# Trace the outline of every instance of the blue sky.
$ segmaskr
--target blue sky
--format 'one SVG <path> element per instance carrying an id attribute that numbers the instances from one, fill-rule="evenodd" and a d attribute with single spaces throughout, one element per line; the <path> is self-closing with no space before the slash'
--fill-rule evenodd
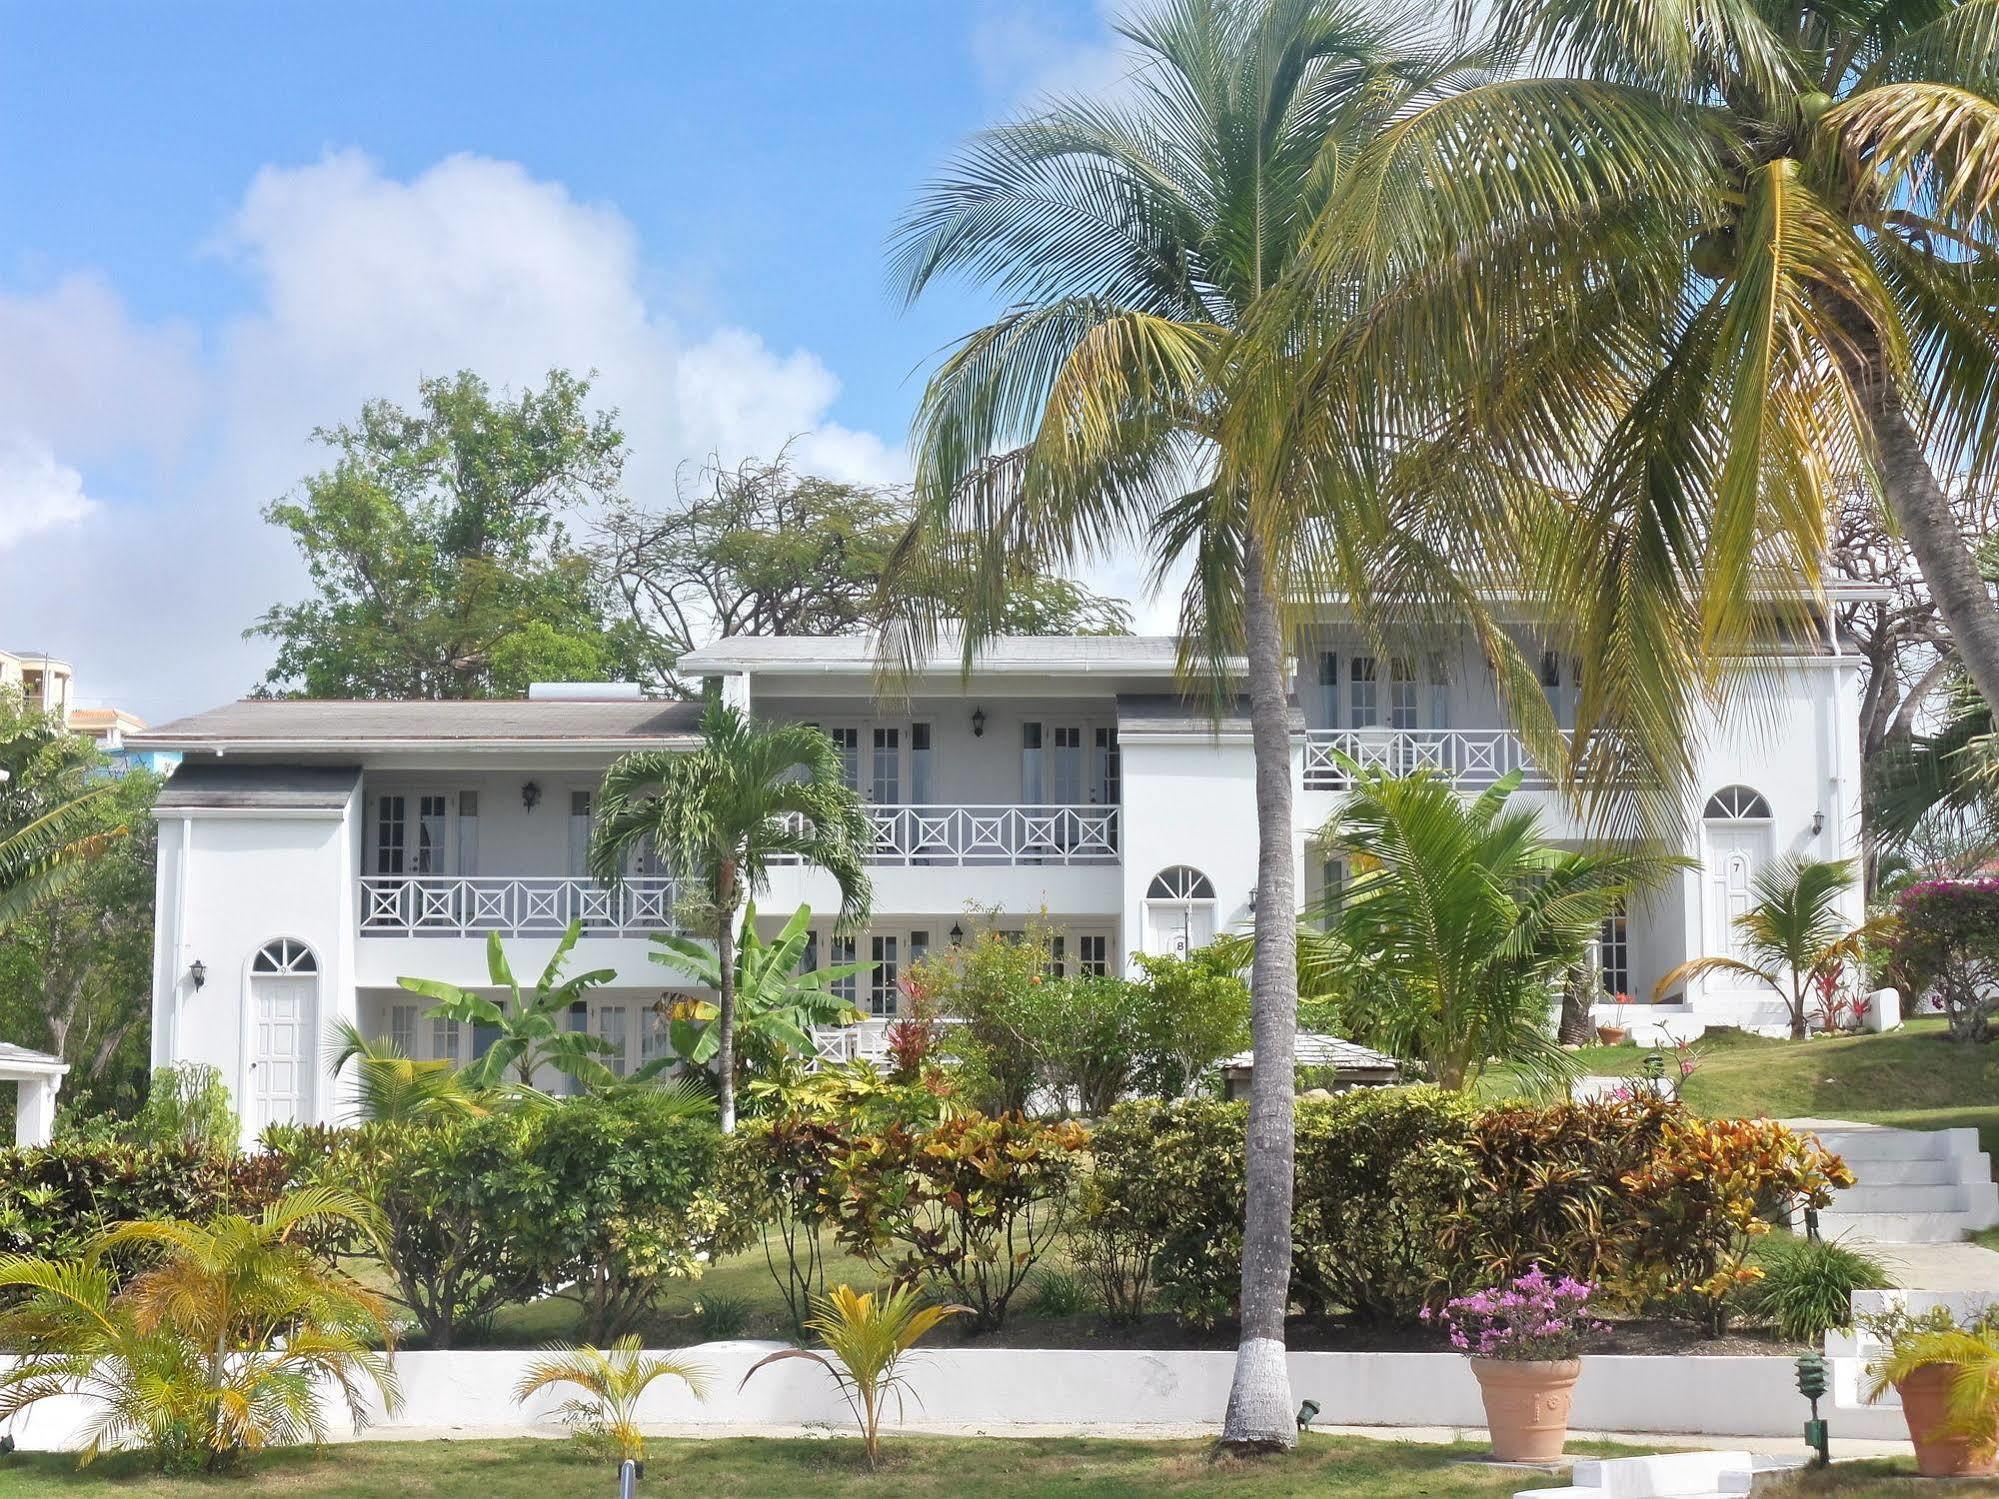
<path id="1" fill-rule="evenodd" d="M 497 382 L 530 380 L 551 362 L 600 368 L 600 391 L 627 414 L 637 487 L 663 488 L 681 460 L 766 450 L 796 432 L 812 465 L 855 477 L 895 478 L 922 366 L 988 310 L 981 296 L 949 292 L 905 313 L 887 291 L 882 247 L 913 193 L 965 134 L 1053 88 L 1096 88 L 1117 72 L 1102 8 L 1092 0 L 904 0 L 713 5 L 347 3 L 13 6 L 0 20 L 0 646 L 49 650 L 75 660 L 83 694 L 160 718 L 242 693 L 257 679 L 264 653 L 236 637 L 262 608 L 298 590 L 295 565 L 255 512 L 313 466 L 309 427 L 346 418 L 367 394 L 408 397 L 419 377 L 470 364 Z"/>

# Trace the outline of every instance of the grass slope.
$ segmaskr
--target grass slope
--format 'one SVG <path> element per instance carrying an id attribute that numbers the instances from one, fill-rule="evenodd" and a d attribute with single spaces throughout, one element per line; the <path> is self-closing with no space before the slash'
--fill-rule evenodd
<path id="1" fill-rule="evenodd" d="M 1712 1117 L 1800 1117 L 1837 1118 L 1917 1129 L 1969 1126 L 1980 1130 L 1983 1147 L 1999 1161 L 1999 1045 L 1961 1045 L 1948 1040 L 1942 1020 L 1916 1020 L 1897 1033 L 1791 1041 L 1724 1033 L 1697 1042 L 1702 1064 L 1684 1089 L 1688 1106 Z M 1641 1073 L 1647 1049 L 1627 1046 L 1586 1048 L 1576 1056 L 1583 1071 L 1597 1076 Z M 1482 1091 L 1495 1098 L 1517 1091 L 1517 1080 L 1497 1069 Z"/>
<path id="2" fill-rule="evenodd" d="M 655 1442 L 650 1451 L 643 1491 L 732 1497 L 801 1494 L 897 1499 L 962 1494 L 974 1480 L 981 1499 L 1088 1499 L 1119 1494 L 1221 1495 L 1236 1499 L 1267 1499 L 1302 1493 L 1340 1494 L 1347 1499 L 1405 1499 L 1421 1495 L 1510 1495 L 1527 1481 L 1521 1470 L 1486 1466 L 1474 1446 L 1431 1446 L 1312 1435 L 1292 1454 L 1242 1462 L 1211 1459 L 1207 1443 L 1080 1439 L 1029 1440 L 890 1438 L 882 1472 L 869 1473 L 858 1441 L 760 1438 Z M 614 1469 L 583 1458 L 561 1441 L 368 1443 L 270 1454 L 251 1460 L 240 1473 L 213 1479 L 168 1479 L 151 1475 L 131 1457 L 113 1457 L 80 1472 L 68 1456 L 18 1454 L 0 1461 L 0 1499 L 53 1499 L 90 1493 L 137 1499 L 206 1494 L 276 1493 L 295 1499 L 371 1499 L 388 1493 L 443 1499 L 566 1499 L 615 1492 Z M 1858 1499 L 1915 1492 L 1915 1479 L 1873 1475 L 1858 1483 L 1801 1487 L 1795 1492 Z"/>

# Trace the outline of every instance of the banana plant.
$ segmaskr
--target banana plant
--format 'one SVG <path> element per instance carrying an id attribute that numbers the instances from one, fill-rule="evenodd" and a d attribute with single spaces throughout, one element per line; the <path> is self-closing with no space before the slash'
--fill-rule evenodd
<path id="1" fill-rule="evenodd" d="M 814 1050 L 811 1028 L 861 1018 L 852 1003 L 834 992 L 833 986 L 872 971 L 874 964 L 860 962 L 798 972 L 809 938 L 812 908 L 801 905 L 768 945 L 756 935 L 754 903 L 748 905 L 735 965 L 736 1023 L 739 1049 L 751 1065 L 767 1065 L 785 1052 L 809 1056 Z M 684 998 L 671 1004 L 668 1035 L 674 1058 L 694 1066 L 707 1066 L 720 1051 L 719 1008 L 704 999 Z M 652 961 L 679 972 L 698 985 L 719 992 L 720 968 L 713 948 L 677 934 L 655 934 Z M 641 1075 L 671 1063 L 657 1060 L 641 1070 Z"/>
<path id="2" fill-rule="evenodd" d="M 612 1086 L 619 1080 L 600 1057 L 617 1049 L 606 1038 L 567 1028 L 568 1011 L 592 989 L 615 980 L 615 969 L 592 970 L 563 981 L 561 972 L 581 933 L 581 920 L 571 922 L 531 993 L 525 996 L 508 963 L 498 933 L 488 934 L 487 957 L 492 986 L 508 990 L 508 998 L 499 1004 L 477 992 L 438 980 L 402 977 L 398 981 L 402 988 L 438 1002 L 427 1017 L 496 1028 L 499 1037 L 463 1074 L 466 1085 L 475 1090 L 494 1089 L 511 1080 L 522 1089 L 533 1090 L 535 1074 L 545 1067 L 592 1087 Z"/>

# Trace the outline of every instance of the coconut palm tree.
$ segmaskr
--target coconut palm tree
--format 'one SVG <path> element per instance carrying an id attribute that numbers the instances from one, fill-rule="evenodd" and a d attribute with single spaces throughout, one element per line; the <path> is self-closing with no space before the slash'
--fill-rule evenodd
<path id="1" fill-rule="evenodd" d="M 897 276 L 910 298 L 952 275 L 991 285 L 1013 305 L 953 347 L 927 386 L 916 425 L 918 519 L 895 564 L 918 574 L 948 548 L 951 576 L 971 579 L 955 598 L 967 667 L 982 639 L 998 632 L 1009 587 L 1020 577 L 1133 547 L 1161 580 L 1187 570 L 1181 629 L 1184 673 L 1222 699 L 1246 683 L 1254 753 L 1258 835 L 1252 1032 L 1258 1057 L 1290 1058 L 1296 1029 L 1294 845 L 1285 660 L 1308 598 L 1345 597 L 1365 626 L 1378 632 L 1449 619 L 1474 631 L 1546 765 L 1564 754 L 1532 670 L 1455 563 L 1516 549 L 1505 537 L 1526 507 L 1486 508 L 1480 491 L 1384 499 L 1383 447 L 1356 392 L 1333 390 L 1338 409 L 1314 429 L 1342 437 L 1306 446 L 1288 442 L 1288 383 L 1305 346 L 1295 330 L 1271 336 L 1258 308 L 1281 289 L 1311 227 L 1348 188 L 1350 163 L 1401 114 L 1449 85 L 1465 60 L 1424 40 L 1428 13 L 1353 0 L 1167 0 L 1119 27 L 1139 61 L 1116 97 L 1057 99 L 1031 117 L 980 133 L 918 203 L 897 239 Z M 1224 1440 L 1237 1447 L 1290 1445 L 1297 1437 L 1282 1349 L 1289 1283 L 1293 1120 L 1289 1065 L 1258 1068 L 1250 1102 L 1241 1339 Z M 885 673 L 894 678 L 932 649 L 944 622 L 920 612 L 939 591 L 913 587 L 886 637 Z"/>
<path id="2" fill-rule="evenodd" d="M 1448 782 L 1426 771 L 1406 777 L 1355 768 L 1356 786 L 1318 838 L 1322 852 L 1345 861 L 1354 874 L 1299 930 L 1301 996 L 1330 1005 L 1344 1035 L 1424 1063 L 1439 1086 L 1455 1091 L 1471 1086 L 1492 1058 L 1509 1062 L 1540 1083 L 1558 1082 L 1571 1068 L 1550 1025 L 1550 1009 L 1565 979 L 1622 904 L 1685 862 L 1635 846 L 1568 849 L 1549 843 L 1538 811 L 1509 805 L 1522 773 L 1510 772 L 1468 803 Z"/>
<path id="3" fill-rule="evenodd" d="M 395 1328 L 381 1297 L 342 1272 L 328 1267 L 301 1240 L 318 1229 L 350 1230 L 379 1245 L 378 1217 L 370 1204 L 350 1192 L 319 1187 L 290 1192 L 253 1217 L 221 1213 L 203 1223 L 159 1219 L 122 1223 L 97 1236 L 81 1261 L 57 1262 L 26 1256 L 0 1256 L 0 1288 L 27 1293 L 6 1319 L 5 1341 L 25 1352 L 0 1375 L 0 1422 L 45 1398 L 78 1394 L 100 1406 L 84 1437 L 83 1462 L 111 1449 L 138 1442 L 170 1465 L 221 1466 L 245 1451 L 326 1438 L 325 1391 L 338 1391 L 357 1426 L 365 1421 L 364 1382 L 393 1411 L 401 1400 L 391 1361 Z M 152 1264 L 115 1291 L 104 1255 L 137 1246 L 154 1252 Z"/>
<path id="4" fill-rule="evenodd" d="M 1793 1040 L 1807 1036 L 1808 1005 L 1815 992 L 1837 984 L 1847 966 L 1860 958 L 1869 942 L 1885 934 L 1890 919 L 1884 915 L 1851 925 L 1840 908 L 1841 898 L 1855 885 L 1854 861 L 1825 861 L 1789 858 L 1764 867 L 1754 880 L 1752 904 L 1733 920 L 1737 946 L 1747 957 L 1704 956 L 1680 964 L 1660 979 L 1653 995 L 1658 1000 L 1682 982 L 1711 973 L 1726 972 L 1758 979 L 1786 1000 Z"/>
<path id="5" fill-rule="evenodd" d="M 848 929 L 864 921 L 873 896 L 864 861 L 872 833 L 856 792 L 845 783 L 840 755 L 828 736 L 812 725 L 758 722 L 719 700 L 708 703 L 701 720 L 702 744 L 688 752 L 635 752 L 615 762 L 603 779 L 590 856 L 591 873 L 602 883 L 616 883 L 631 857 L 645 849 L 699 886 L 713 920 L 717 959 L 716 1068 L 721 1124 L 726 1134 L 735 1128 L 736 920 L 745 902 L 767 888 L 769 865 L 782 857 L 817 866 L 832 876 L 841 897 L 839 923 Z"/>
<path id="6" fill-rule="evenodd" d="M 696 1362 L 644 1353 L 641 1336 L 635 1333 L 619 1338 L 607 1352 L 586 1344 L 572 1348 L 554 1345 L 527 1367 L 513 1394 L 518 1403 L 545 1389 L 569 1384 L 583 1393 L 560 1406 L 555 1415 L 575 1428 L 575 1438 L 586 1446 L 603 1449 L 618 1460 L 644 1461 L 645 1442 L 638 1415 L 639 1402 L 649 1387 L 662 1378 L 678 1378 L 700 1399 L 705 1399 L 710 1370 Z"/>
<path id="7" fill-rule="evenodd" d="M 1999 319 L 1992 293 L 1999 172 L 1999 15 L 1988 0 L 1740 0 L 1494 0 L 1488 8 L 1494 50 L 1527 63 L 1399 118 L 1354 168 L 1368 189 L 1335 203 L 1304 261 L 1334 289 L 1369 284 L 1382 311 L 1364 337 L 1327 337 L 1315 352 L 1307 409 L 1325 408 L 1325 390 L 1383 378 L 1402 434 L 1434 459 L 1417 483 L 1470 472 L 1575 491 L 1581 526 L 1548 580 L 1571 597 L 1596 599 L 1579 652 L 1593 664 L 1578 727 L 1619 708 L 1661 742 L 1723 661 L 1780 615 L 1805 632 L 1840 484 L 1857 474 L 1904 534 L 1984 702 L 1999 705 L 1999 611 L 1947 500 L 1946 485 L 1987 486 L 1999 466 Z"/>

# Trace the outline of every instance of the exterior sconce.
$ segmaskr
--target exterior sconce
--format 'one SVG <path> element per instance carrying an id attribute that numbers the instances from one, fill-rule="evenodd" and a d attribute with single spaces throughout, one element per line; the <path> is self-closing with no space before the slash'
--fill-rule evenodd
<path id="1" fill-rule="evenodd" d="M 521 796 L 525 812 L 531 813 L 540 800 L 541 792 L 537 782 L 529 781 L 521 787 Z"/>
<path id="2" fill-rule="evenodd" d="M 1812 835 L 1817 836 L 1823 833 L 1826 819 L 1823 811 L 1815 811 L 1812 820 Z"/>
<path id="3" fill-rule="evenodd" d="M 1253 916 L 1257 906 L 1257 892 L 1254 886 L 1249 891 L 1247 903 L 1247 909 Z"/>
<path id="4" fill-rule="evenodd" d="M 971 717 L 971 725 L 975 737 L 983 737 L 987 717 L 982 707 L 976 707 Z"/>
<path id="5" fill-rule="evenodd" d="M 962 942 L 964 932 L 961 925 L 954 922 L 948 934 L 953 945 L 957 945 Z"/>
<path id="6" fill-rule="evenodd" d="M 198 993 L 204 987 L 207 970 L 204 961 L 197 959 L 190 965 L 189 975 L 195 989 Z"/>

